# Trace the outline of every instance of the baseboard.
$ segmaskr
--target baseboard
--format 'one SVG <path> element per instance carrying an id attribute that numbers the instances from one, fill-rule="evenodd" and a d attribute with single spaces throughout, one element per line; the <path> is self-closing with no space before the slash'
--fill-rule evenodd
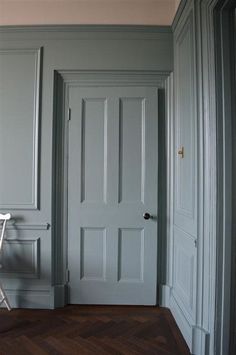
<path id="1" fill-rule="evenodd" d="M 209 332 L 208 332 L 203 329 L 199 327 L 193 327 L 192 332 L 192 347 L 193 351 L 192 351 L 194 355 L 208 355 L 209 353 L 210 336 Z"/>
<path id="2" fill-rule="evenodd" d="M 171 295 L 170 299 L 170 303 L 169 307 L 178 326 L 191 352 L 192 352 L 192 343 L 193 337 L 192 330 L 192 326 L 187 320 L 180 308 L 174 297 Z M 203 355 L 205 354 L 200 354 Z"/>
<path id="3" fill-rule="evenodd" d="M 52 287 L 52 292 L 51 297 L 52 295 L 51 304 L 52 308 L 57 308 L 64 307 L 67 303 L 67 286 L 64 284 L 60 285 L 56 285 Z"/>
<path id="4" fill-rule="evenodd" d="M 160 306 L 169 308 L 170 307 L 170 303 L 171 287 L 168 285 L 160 285 L 160 293 L 159 291 L 160 297 L 159 304 Z"/>
<path id="5" fill-rule="evenodd" d="M 50 288 L 38 289 L 16 289 L 18 290 L 10 289 L 5 289 L 6 294 L 8 298 L 10 305 L 13 308 L 23 308 L 44 309 L 50 309 L 51 307 L 51 288 L 49 287 Z M 1 306 L 1 307 L 5 307 L 4 302 Z"/>

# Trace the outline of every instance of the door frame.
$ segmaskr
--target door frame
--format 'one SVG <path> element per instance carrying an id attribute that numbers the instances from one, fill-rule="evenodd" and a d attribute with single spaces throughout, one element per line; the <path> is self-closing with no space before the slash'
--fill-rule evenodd
<path id="1" fill-rule="evenodd" d="M 216 109 L 217 141 L 223 143 L 218 145 L 216 151 L 219 158 L 217 166 L 217 173 L 218 183 L 217 187 L 218 199 L 218 205 L 217 214 L 218 219 L 216 239 L 217 246 L 216 255 L 216 304 L 215 345 L 216 353 L 221 355 L 235 352 L 236 348 L 234 336 L 236 321 L 236 312 L 234 299 L 236 292 L 235 274 L 236 270 L 235 257 L 236 253 L 235 232 L 235 224 L 234 220 L 236 211 L 235 200 L 235 189 L 233 181 L 235 181 L 235 125 L 236 105 L 235 100 L 236 78 L 235 71 L 236 47 L 235 42 L 236 38 L 235 29 L 235 15 L 236 5 L 234 0 L 218 0 L 215 4 L 213 16 L 214 16 L 215 63 L 216 101 Z"/>
<path id="2" fill-rule="evenodd" d="M 70 118 L 70 110 L 68 104 L 68 93 L 71 86 L 122 86 L 151 86 L 158 89 L 158 117 L 160 117 L 158 124 L 158 131 L 166 132 L 166 104 L 171 100 L 170 89 L 172 82 L 169 78 L 171 73 L 162 71 L 130 71 L 115 70 L 111 71 L 97 70 L 66 70 L 58 71 L 54 70 L 54 93 L 53 116 L 53 153 L 52 176 L 52 286 L 54 290 L 54 307 L 62 307 L 68 303 L 68 294 L 67 285 L 69 281 L 68 262 L 68 252 L 67 248 L 68 234 L 67 216 L 68 206 L 68 142 L 67 138 L 68 134 L 68 126 Z M 167 189 L 166 178 L 167 174 L 166 169 L 166 134 L 162 134 L 158 133 L 161 142 L 158 146 L 158 150 L 157 154 L 161 157 L 159 163 L 164 174 L 158 174 L 158 192 L 162 191 L 158 204 L 159 217 L 158 230 L 158 263 L 157 286 L 165 284 L 166 274 L 166 258 L 167 252 L 161 252 L 166 246 L 166 213 Z M 158 287 L 157 297 L 160 299 L 160 292 Z"/>
<path id="3" fill-rule="evenodd" d="M 202 295 L 203 301 L 199 311 L 202 315 L 202 326 L 209 331 L 210 337 L 203 353 L 221 355 L 229 354 L 230 330 L 230 314 L 235 309 L 230 309 L 230 299 L 235 291 L 230 290 L 232 283 L 231 276 L 236 270 L 232 270 L 231 258 L 236 248 L 232 238 L 232 216 L 233 208 L 231 199 L 232 191 L 232 128 L 233 117 L 236 111 L 232 104 L 232 98 L 233 90 L 231 86 L 230 73 L 234 70 L 230 61 L 230 47 L 233 42 L 233 37 L 229 30 L 232 19 L 232 11 L 235 7 L 234 0 L 200 0 L 196 2 L 198 28 L 197 33 L 198 57 L 198 103 L 199 109 L 200 149 L 202 164 L 202 201 L 201 205 L 202 239 L 204 244 L 203 267 L 204 282 Z"/>

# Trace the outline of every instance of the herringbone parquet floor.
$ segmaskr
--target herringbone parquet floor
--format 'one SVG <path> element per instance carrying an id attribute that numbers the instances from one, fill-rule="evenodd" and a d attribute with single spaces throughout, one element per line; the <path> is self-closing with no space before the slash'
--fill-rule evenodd
<path id="1" fill-rule="evenodd" d="M 30 354 L 37 355 L 53 354 L 78 355 L 104 355 L 113 354 L 138 355 L 142 354 L 151 355 L 189 355 L 189 351 L 171 314 L 167 309 L 155 307 L 95 306 L 68 306 L 64 308 L 55 310 L 14 310 L 9 313 L 5 310 L 0 310 L 0 355 L 26 355 Z"/>

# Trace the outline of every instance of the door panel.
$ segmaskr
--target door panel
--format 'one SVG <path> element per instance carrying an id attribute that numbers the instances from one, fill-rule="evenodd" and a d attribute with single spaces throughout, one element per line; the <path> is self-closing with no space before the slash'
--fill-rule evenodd
<path id="1" fill-rule="evenodd" d="M 70 272 L 69 293 L 70 303 L 101 304 L 156 304 L 157 252 L 157 94 L 157 88 L 133 87 L 124 87 L 116 88 L 97 87 L 83 88 L 74 86 L 69 88 L 69 103 L 71 111 L 71 120 L 69 124 L 68 196 L 68 264 Z M 155 218 L 145 221 L 142 216 L 145 211 L 151 213 Z"/>
<path id="2" fill-rule="evenodd" d="M 105 154 L 106 154 L 105 148 L 106 134 L 105 130 L 106 124 L 106 100 L 102 99 L 84 99 L 82 102 L 81 134 L 81 202 L 89 203 L 100 202 L 105 202 L 106 190 L 105 178 L 106 170 L 104 165 L 106 160 Z M 98 162 L 95 165 L 94 162 Z"/>
<path id="3" fill-rule="evenodd" d="M 125 229 L 119 229 L 118 252 L 118 278 L 119 282 L 143 282 L 144 250 L 144 233 L 143 229 L 127 228 Z"/>
<path id="4" fill-rule="evenodd" d="M 127 98 L 125 99 L 120 99 L 120 130 L 119 134 L 120 142 L 120 149 L 119 170 L 120 174 L 119 185 L 119 202 L 123 203 L 130 202 L 143 202 L 144 192 L 143 190 L 144 186 L 144 168 L 145 158 L 144 160 L 145 139 L 144 135 L 145 129 L 145 116 L 144 112 L 145 106 L 145 99 L 141 98 Z M 130 168 L 132 165 L 132 171 Z"/>

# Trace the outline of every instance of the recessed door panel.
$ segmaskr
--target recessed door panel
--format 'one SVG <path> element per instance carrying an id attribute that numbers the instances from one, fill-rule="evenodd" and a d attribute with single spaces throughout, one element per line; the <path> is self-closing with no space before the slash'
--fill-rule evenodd
<path id="1" fill-rule="evenodd" d="M 119 172 L 120 170 L 119 185 L 119 202 L 143 202 L 144 198 L 144 168 L 145 159 L 143 159 L 145 152 L 145 98 L 122 98 L 120 101 L 120 136 L 119 134 L 120 147 Z"/>
<path id="2" fill-rule="evenodd" d="M 82 228 L 81 230 L 80 241 L 81 245 L 80 246 L 81 250 L 80 255 L 80 280 L 92 280 L 101 281 L 105 280 L 106 274 L 105 276 L 106 262 L 106 230 L 102 228 Z"/>
<path id="3" fill-rule="evenodd" d="M 106 172 L 104 168 L 106 161 L 106 134 L 107 136 L 106 127 L 106 99 L 92 98 L 88 99 L 84 98 L 82 101 L 81 140 L 81 202 L 105 202 L 106 191 L 105 176 Z"/>
<path id="4" fill-rule="evenodd" d="M 69 103 L 71 111 L 71 119 L 69 123 L 68 146 L 69 153 L 68 172 L 68 264 L 70 272 L 69 293 L 70 303 L 97 304 L 141 304 L 152 305 L 156 304 L 157 254 L 157 178 L 157 89 L 141 87 L 90 87 L 86 88 L 73 86 L 69 88 Z M 155 217 L 145 221 L 143 215 L 146 211 Z"/>
<path id="5" fill-rule="evenodd" d="M 144 233 L 143 229 L 138 229 L 131 228 L 127 229 L 119 229 L 118 252 L 118 282 L 143 282 L 144 257 Z"/>

